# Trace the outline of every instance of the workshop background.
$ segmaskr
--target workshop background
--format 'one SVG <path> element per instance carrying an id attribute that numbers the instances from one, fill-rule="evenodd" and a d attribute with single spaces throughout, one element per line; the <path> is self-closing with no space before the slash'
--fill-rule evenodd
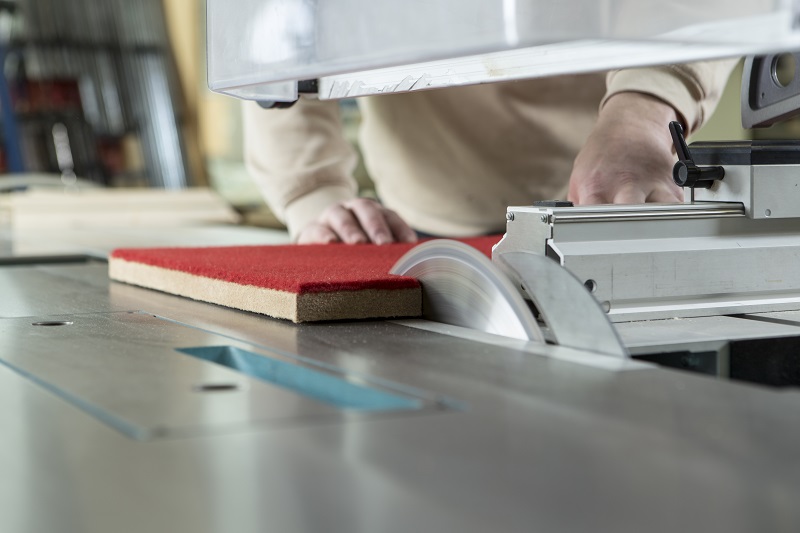
<path id="1" fill-rule="evenodd" d="M 3 63 L 0 103 L 3 127 L 0 154 L 0 190 L 19 190 L 30 184 L 71 184 L 79 179 L 106 187 L 141 187 L 175 189 L 209 185 L 237 209 L 245 224 L 273 227 L 280 226 L 264 204 L 243 163 L 240 101 L 210 92 L 206 85 L 205 58 L 205 0 L 19 0 L 0 2 L 0 57 Z M 744 131 L 738 121 L 741 66 L 733 73 L 714 119 L 692 139 L 798 138 L 800 124 L 795 120 L 758 132 Z M 347 133 L 355 144 L 359 117 L 355 101 L 341 102 Z M 362 164 L 356 175 L 366 195 L 372 186 Z"/>

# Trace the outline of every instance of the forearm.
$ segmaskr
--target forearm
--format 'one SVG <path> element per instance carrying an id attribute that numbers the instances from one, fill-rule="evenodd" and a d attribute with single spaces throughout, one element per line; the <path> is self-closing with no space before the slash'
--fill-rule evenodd
<path id="1" fill-rule="evenodd" d="M 597 127 L 602 129 L 613 138 L 606 139 L 609 144 L 623 143 L 631 141 L 632 134 L 652 136 L 654 143 L 661 145 L 669 151 L 671 144 L 671 139 L 668 129 L 668 124 L 672 121 L 681 120 L 679 113 L 669 104 L 656 97 L 644 93 L 628 92 L 621 92 L 613 95 L 607 99 L 599 115 Z"/>
<path id="2" fill-rule="evenodd" d="M 610 72 L 607 77 L 607 93 L 601 105 L 601 111 L 616 94 L 631 92 L 645 94 L 658 99 L 672 107 L 676 111 L 678 120 L 685 126 L 687 134 L 696 131 L 705 123 L 714 111 L 729 76 L 737 61 L 736 59 L 720 60 L 615 71 Z"/>
<path id="3" fill-rule="evenodd" d="M 343 135 L 336 102 L 325 102 L 303 98 L 290 109 L 263 110 L 254 103 L 247 103 L 242 107 L 245 132 L 245 160 L 249 171 L 259 187 L 267 203 L 279 219 L 285 222 L 293 237 L 328 205 L 356 196 L 357 188 L 351 175 L 356 163 L 356 154 Z"/>

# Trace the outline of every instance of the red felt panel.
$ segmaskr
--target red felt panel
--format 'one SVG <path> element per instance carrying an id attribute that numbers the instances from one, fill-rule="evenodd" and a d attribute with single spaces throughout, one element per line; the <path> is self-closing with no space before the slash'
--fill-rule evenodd
<path id="1" fill-rule="evenodd" d="M 183 272 L 193 275 L 247 285 L 299 294 L 369 289 L 401 289 L 418 287 L 418 282 L 412 278 L 392 275 L 388 273 L 396 261 L 416 244 L 394 244 L 385 245 L 354 245 L 336 244 L 314 245 L 247 246 L 184 248 L 119 249 L 112 252 L 111 258 Z M 492 246 L 500 240 L 500 235 L 460 239 L 490 257 Z"/>

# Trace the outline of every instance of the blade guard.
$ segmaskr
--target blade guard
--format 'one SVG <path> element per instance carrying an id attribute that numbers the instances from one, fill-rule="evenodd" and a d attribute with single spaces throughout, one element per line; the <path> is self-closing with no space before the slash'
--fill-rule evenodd
<path id="1" fill-rule="evenodd" d="M 433 240 L 417 246 L 404 255 L 391 269 L 390 273 L 415 277 L 421 282 L 423 291 L 423 316 L 431 320 L 521 339 L 544 342 L 544 337 L 533 314 L 521 294 L 520 288 L 524 291 L 542 315 L 558 345 L 626 359 L 628 354 L 616 331 L 598 302 L 578 279 L 550 259 L 537 254 L 514 251 L 496 254 L 493 262 L 472 247 L 456 241 L 446 240 Z"/>

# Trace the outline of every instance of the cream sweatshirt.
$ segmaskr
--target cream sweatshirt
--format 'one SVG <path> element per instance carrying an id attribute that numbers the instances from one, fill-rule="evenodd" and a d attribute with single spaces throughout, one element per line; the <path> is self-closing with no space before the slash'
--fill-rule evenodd
<path id="1" fill-rule="evenodd" d="M 699 128 L 712 113 L 735 61 L 719 61 L 547 78 L 366 97 L 358 101 L 363 116 L 359 139 L 364 160 L 381 202 L 401 215 L 412 228 L 431 234 L 459 237 L 504 231 L 506 206 L 531 204 L 535 200 L 565 198 L 573 161 L 589 134 L 606 99 L 620 92 L 633 91 L 653 95 L 674 107 L 690 132 Z M 271 209 L 288 227 L 293 236 L 331 204 L 357 195 L 352 172 L 356 163 L 355 151 L 344 138 L 336 102 L 303 97 L 290 109 L 263 110 L 254 103 L 244 104 L 245 161 Z"/>

